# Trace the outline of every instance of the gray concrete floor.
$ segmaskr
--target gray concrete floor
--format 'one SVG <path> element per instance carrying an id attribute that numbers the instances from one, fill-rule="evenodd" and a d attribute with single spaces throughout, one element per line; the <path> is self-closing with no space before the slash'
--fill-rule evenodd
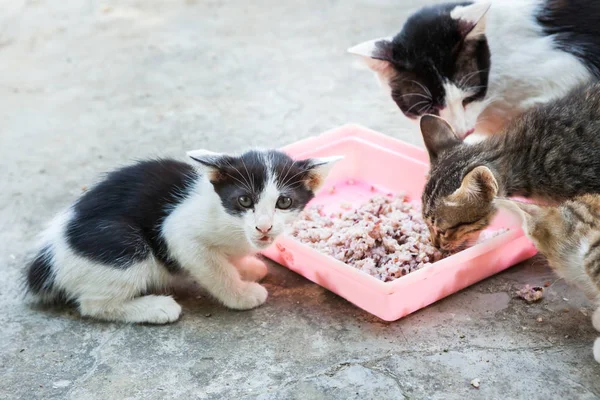
<path id="1" fill-rule="evenodd" d="M 272 265 L 265 284 L 271 295 L 266 305 L 250 312 L 231 312 L 203 297 L 180 295 L 185 308 L 182 320 L 171 326 L 127 326 L 80 319 L 72 310 L 31 308 L 20 299 L 19 278 L 37 234 L 50 217 L 78 195 L 101 172 L 136 158 L 157 155 L 181 156 L 189 148 L 206 147 L 219 151 L 237 151 L 252 145 L 279 146 L 348 122 L 355 122 L 420 145 L 420 136 L 376 85 L 374 78 L 356 64 L 344 49 L 362 40 L 393 33 L 419 1 L 363 0 L 342 1 L 320 0 L 297 1 L 143 0 L 99 1 L 1 0 L 0 5 L 0 303 L 0 399 L 151 399 L 174 398 L 231 399 L 388 399 L 411 398 L 450 399 L 550 399 L 593 399 L 600 393 L 599 367 L 592 358 L 592 343 L 596 335 L 590 324 L 590 306 L 580 293 L 557 280 L 540 258 L 512 268 L 393 324 L 383 322 L 280 266 Z M 538 284 L 554 281 L 541 304 L 527 305 L 512 296 L 515 289 L 526 283 Z M 482 380 L 479 390 L 469 385 L 473 378 Z"/>

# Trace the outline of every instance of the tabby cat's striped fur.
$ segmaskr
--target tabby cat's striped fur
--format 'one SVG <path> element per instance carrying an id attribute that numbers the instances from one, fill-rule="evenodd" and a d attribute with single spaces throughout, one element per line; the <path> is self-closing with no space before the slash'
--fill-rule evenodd
<path id="1" fill-rule="evenodd" d="M 600 330 L 600 195 L 584 195 L 565 202 L 558 206 L 541 206 L 503 199 L 496 199 L 494 204 L 519 216 L 522 222 L 524 231 L 534 243 L 539 252 L 546 257 L 551 268 L 561 277 L 580 288 L 595 305 L 596 309 L 592 317 L 592 323 L 595 329 Z M 600 362 L 600 337 L 595 340 L 593 353 L 596 361 Z"/>

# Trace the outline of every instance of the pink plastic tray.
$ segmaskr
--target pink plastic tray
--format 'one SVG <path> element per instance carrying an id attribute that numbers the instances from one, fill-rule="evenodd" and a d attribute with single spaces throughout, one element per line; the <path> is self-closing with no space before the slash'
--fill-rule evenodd
<path id="1" fill-rule="evenodd" d="M 441 299 L 470 285 L 497 273 L 534 255 L 537 251 L 524 235 L 517 222 L 501 212 L 491 224 L 490 229 L 508 228 L 510 231 L 391 282 L 384 282 L 315 250 L 285 235 L 262 254 L 337 294 L 370 313 L 386 321 L 394 321 Z M 419 204 L 428 169 L 427 153 L 419 148 L 356 125 L 347 125 L 287 146 L 281 149 L 297 159 L 318 156 L 345 155 L 344 159 L 333 168 L 322 190 L 310 204 L 323 204 L 328 212 L 338 209 L 341 203 L 349 203 L 356 207 L 373 195 L 371 186 L 384 193 L 406 193 L 414 203 Z M 327 189 L 333 185 L 337 188 L 332 195 Z M 346 184 L 351 179 L 355 184 Z"/>

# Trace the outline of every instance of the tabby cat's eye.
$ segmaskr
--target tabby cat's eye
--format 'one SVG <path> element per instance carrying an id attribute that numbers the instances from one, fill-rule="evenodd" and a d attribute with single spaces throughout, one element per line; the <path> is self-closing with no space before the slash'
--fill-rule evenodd
<path id="1" fill-rule="evenodd" d="M 245 208 L 249 208 L 253 206 L 253 202 L 251 198 L 248 196 L 243 195 L 243 196 L 238 197 L 238 202 L 240 205 L 241 206 Z"/>
<path id="2" fill-rule="evenodd" d="M 276 206 L 276 207 L 280 209 L 285 210 L 290 208 L 292 204 L 292 199 L 289 197 L 284 196 L 280 196 L 277 201 Z"/>

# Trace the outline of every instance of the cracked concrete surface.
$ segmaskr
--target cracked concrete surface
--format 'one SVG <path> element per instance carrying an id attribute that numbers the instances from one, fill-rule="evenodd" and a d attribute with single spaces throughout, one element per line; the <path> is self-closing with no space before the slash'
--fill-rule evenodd
<path id="1" fill-rule="evenodd" d="M 0 399 L 153 399 L 176 398 L 225 399 L 517 399 L 593 399 L 600 395 L 599 367 L 592 358 L 592 344 L 597 334 L 590 325 L 591 306 L 581 294 L 557 279 L 537 257 L 394 323 L 385 323 L 280 266 L 271 264 L 265 284 L 271 294 L 266 305 L 250 312 L 229 312 L 188 287 L 178 292 L 185 311 L 181 321 L 171 326 L 130 326 L 82 320 L 72 310 L 29 307 L 20 298 L 19 277 L 41 226 L 92 182 L 99 173 L 137 158 L 155 155 L 179 156 L 189 148 L 205 147 L 218 151 L 236 151 L 251 146 L 279 146 L 348 122 L 355 122 L 420 145 L 420 137 L 366 72 L 344 50 L 362 40 L 394 33 L 418 1 L 374 0 L 281 2 L 272 0 L 244 1 L 147 0 L 96 1 L 1 0 L 0 47 L 0 236 Z M 528 305 L 513 296 L 515 289 L 526 283 L 539 284 L 553 282 L 541 304 Z M 479 390 L 469 384 L 474 377 L 482 381 Z"/>

